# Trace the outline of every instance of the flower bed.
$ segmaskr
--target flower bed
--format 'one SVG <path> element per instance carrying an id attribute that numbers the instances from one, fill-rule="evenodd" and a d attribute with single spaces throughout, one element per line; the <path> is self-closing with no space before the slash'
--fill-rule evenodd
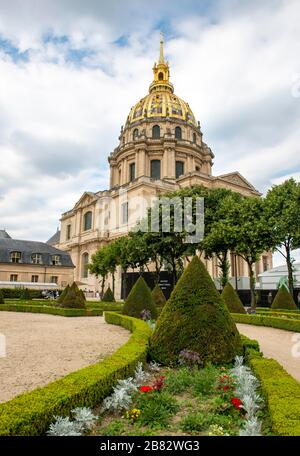
<path id="1" fill-rule="evenodd" d="M 120 348 L 111 356 L 101 362 L 70 374 L 63 378 L 51 383 L 45 387 L 18 396 L 12 400 L 0 405 L 0 435 L 39 435 L 45 433 L 53 419 L 53 415 L 69 415 L 74 407 L 95 406 L 101 402 L 111 391 L 118 379 L 126 377 L 133 372 L 138 362 L 145 362 L 147 354 L 148 342 L 151 331 L 148 325 L 142 321 L 110 312 L 105 312 L 105 318 L 107 323 L 120 325 L 132 332 L 129 341 Z"/>

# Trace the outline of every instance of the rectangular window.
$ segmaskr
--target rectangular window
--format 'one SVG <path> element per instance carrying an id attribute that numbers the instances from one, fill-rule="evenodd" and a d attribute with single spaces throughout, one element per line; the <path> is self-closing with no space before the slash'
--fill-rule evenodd
<path id="1" fill-rule="evenodd" d="M 40 254 L 33 254 L 31 258 L 32 258 L 32 263 L 35 264 L 42 264 L 42 255 Z"/>
<path id="2" fill-rule="evenodd" d="M 123 225 L 124 224 L 128 223 L 128 202 L 124 203 L 123 203 L 121 207 L 122 221 Z"/>
<path id="3" fill-rule="evenodd" d="M 58 284 L 58 276 L 51 276 L 50 281 L 52 283 Z"/>
<path id="4" fill-rule="evenodd" d="M 14 263 L 20 263 L 21 261 L 21 252 L 12 252 L 11 255 L 11 262 Z"/>
<path id="5" fill-rule="evenodd" d="M 161 163 L 160 160 L 152 160 L 151 163 L 151 178 L 158 180 L 160 179 L 160 167 Z"/>
<path id="6" fill-rule="evenodd" d="M 131 163 L 129 166 L 130 182 L 132 182 L 135 178 L 135 163 Z"/>
<path id="7" fill-rule="evenodd" d="M 36 283 L 38 283 L 39 279 L 39 276 L 37 275 L 32 275 L 31 282 Z"/>
<path id="8" fill-rule="evenodd" d="M 16 274 L 11 274 L 10 277 L 10 281 L 13 282 L 17 282 L 18 280 L 18 275 Z"/>
<path id="9" fill-rule="evenodd" d="M 71 226 L 69 223 L 67 226 L 66 240 L 70 240 L 71 236 Z"/>
<path id="10" fill-rule="evenodd" d="M 184 162 L 180 161 L 176 161 L 176 178 L 178 178 L 184 174 Z"/>
<path id="11" fill-rule="evenodd" d="M 267 256 L 263 256 L 262 258 L 263 268 L 263 272 L 267 271 L 269 269 L 268 262 L 268 258 Z"/>

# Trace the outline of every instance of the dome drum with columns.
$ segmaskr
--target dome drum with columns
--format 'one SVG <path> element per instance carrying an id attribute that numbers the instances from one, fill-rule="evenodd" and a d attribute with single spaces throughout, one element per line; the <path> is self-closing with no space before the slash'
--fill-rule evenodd
<path id="1" fill-rule="evenodd" d="M 185 187 L 192 187 L 200 184 L 209 188 L 224 187 L 248 196 L 259 196 L 259 192 L 242 176 L 237 172 L 216 176 L 212 176 L 212 170 L 214 155 L 209 147 L 203 142 L 201 129 L 189 105 L 174 93 L 174 88 L 170 81 L 169 63 L 164 60 L 163 41 L 161 37 L 159 62 L 153 66 L 154 79 L 149 88 L 149 93 L 131 108 L 124 127 L 121 128 L 118 145 L 108 157 L 110 168 L 110 190 L 94 192 L 85 192 L 72 209 L 62 214 L 60 237 L 55 246 L 69 252 L 75 265 L 74 279 L 82 289 L 94 292 L 100 288 L 98 279 L 88 272 L 87 266 L 92 254 L 111 240 L 124 235 L 134 227 L 140 218 L 136 210 L 139 205 L 136 200 L 141 197 L 146 204 L 144 216 L 147 209 L 159 195 Z M 236 259 L 232 265 L 231 273 L 248 282 L 248 266 L 240 259 Z M 214 278 L 218 277 L 217 260 L 205 260 L 207 268 Z M 121 291 L 121 270 L 119 270 L 115 282 L 115 296 L 119 300 Z M 256 274 L 261 273 L 264 268 L 262 259 L 257 263 Z M 267 264 L 272 267 L 272 255 L 266 252 Z M 106 284 L 112 285 L 110 278 Z"/>

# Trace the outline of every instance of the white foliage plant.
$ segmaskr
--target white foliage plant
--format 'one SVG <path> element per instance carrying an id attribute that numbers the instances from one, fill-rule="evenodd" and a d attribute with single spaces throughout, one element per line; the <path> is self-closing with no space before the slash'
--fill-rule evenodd
<path id="1" fill-rule="evenodd" d="M 98 417 L 93 414 L 90 408 L 83 407 L 79 407 L 71 411 L 74 416 L 74 420 L 72 422 L 69 417 L 54 416 L 54 423 L 51 423 L 48 431 L 46 435 L 53 436 L 80 436 L 84 432 L 90 429 L 94 425 L 98 418 Z"/>
<path id="2" fill-rule="evenodd" d="M 246 413 L 244 428 L 240 430 L 239 436 L 261 436 L 261 423 L 258 419 L 257 414 L 264 402 L 257 392 L 260 385 L 257 379 L 253 374 L 250 368 L 244 365 L 243 357 L 236 357 L 235 359 L 235 364 L 230 373 L 235 380 L 236 384 L 236 394 L 240 399 L 242 403 L 242 407 Z"/>

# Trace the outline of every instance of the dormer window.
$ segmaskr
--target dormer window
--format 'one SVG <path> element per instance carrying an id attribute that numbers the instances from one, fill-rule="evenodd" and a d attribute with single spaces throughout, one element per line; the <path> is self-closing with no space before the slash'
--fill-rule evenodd
<path id="1" fill-rule="evenodd" d="M 51 263 L 53 266 L 57 266 L 61 265 L 61 259 L 60 255 L 52 255 L 51 258 Z"/>
<path id="2" fill-rule="evenodd" d="M 12 263 L 20 263 L 21 261 L 21 252 L 13 251 L 15 252 L 11 252 L 10 257 Z"/>
<path id="3" fill-rule="evenodd" d="M 34 264 L 42 264 L 42 255 L 37 253 L 31 255 L 31 262 Z"/>

